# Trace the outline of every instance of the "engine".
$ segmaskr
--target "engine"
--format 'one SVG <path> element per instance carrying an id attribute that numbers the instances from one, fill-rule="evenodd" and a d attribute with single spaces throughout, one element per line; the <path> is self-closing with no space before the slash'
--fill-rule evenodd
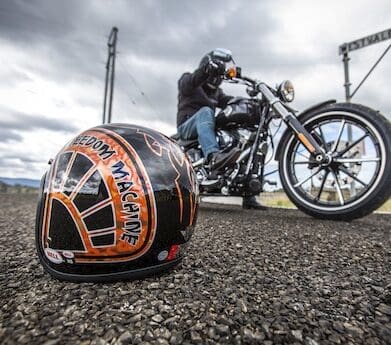
<path id="1" fill-rule="evenodd" d="M 197 179 L 203 191 L 210 193 L 220 193 L 224 195 L 245 195 L 242 193 L 258 194 L 262 189 L 262 185 L 257 177 L 253 177 L 249 180 L 245 177 L 246 161 L 251 148 L 255 133 L 246 129 L 236 129 L 226 130 L 218 129 L 216 135 L 217 141 L 221 150 L 227 152 L 236 147 L 240 149 L 243 153 L 243 164 L 238 165 L 234 165 L 225 170 L 223 176 L 217 177 L 213 172 L 209 172 L 205 164 L 200 146 L 191 148 L 186 152 L 192 162 L 196 172 Z"/>

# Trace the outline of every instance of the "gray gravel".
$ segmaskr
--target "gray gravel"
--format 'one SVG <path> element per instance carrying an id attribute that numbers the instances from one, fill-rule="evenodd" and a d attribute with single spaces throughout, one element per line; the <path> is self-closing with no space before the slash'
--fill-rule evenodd
<path id="1" fill-rule="evenodd" d="M 170 272 L 159 277 L 138 281 L 107 284 L 76 284 L 57 281 L 44 272 L 35 255 L 34 238 L 35 197 L 30 195 L 0 195 L 0 256 L 0 344 L 19 344 L 208 344 L 221 343 L 244 344 L 384 344 L 391 343 L 391 332 L 390 215 L 373 215 L 351 223 L 314 220 L 295 210 L 243 211 L 237 206 L 205 206 L 200 209 L 197 229 L 188 253 L 182 264 Z"/>

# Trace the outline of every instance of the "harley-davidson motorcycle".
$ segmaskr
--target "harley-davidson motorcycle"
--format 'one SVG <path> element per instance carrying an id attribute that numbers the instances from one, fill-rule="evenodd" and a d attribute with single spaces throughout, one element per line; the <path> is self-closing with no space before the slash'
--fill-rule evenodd
<path id="1" fill-rule="evenodd" d="M 198 140 L 185 141 L 173 136 L 190 158 L 196 173 L 200 190 L 201 196 L 246 196 L 257 195 L 263 191 L 264 184 L 269 182 L 266 178 L 265 165 L 273 159 L 278 160 L 278 169 L 282 186 L 289 198 L 299 209 L 316 218 L 348 220 L 364 216 L 372 212 L 388 199 L 391 193 L 391 123 L 379 112 L 359 104 L 349 103 L 341 103 L 331 100 L 315 105 L 300 113 L 293 109 L 289 103 L 294 100 L 294 87 L 290 81 L 284 81 L 278 87 L 274 88 L 261 81 L 242 76 L 240 67 L 234 67 L 227 71 L 225 79 L 230 82 L 245 85 L 248 98 L 239 97 L 232 99 L 226 107 L 216 114 L 216 135 L 220 148 L 225 152 L 239 147 L 241 153 L 239 158 L 232 164 L 218 171 L 212 171 L 205 162 Z M 276 146 L 275 142 L 276 134 L 282 123 L 286 123 L 286 129 Z"/>

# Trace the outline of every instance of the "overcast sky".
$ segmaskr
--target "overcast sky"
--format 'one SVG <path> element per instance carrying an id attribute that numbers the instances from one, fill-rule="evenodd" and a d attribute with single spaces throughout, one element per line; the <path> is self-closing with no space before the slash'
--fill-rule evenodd
<path id="1" fill-rule="evenodd" d="M 194 70 L 203 55 L 217 46 L 231 49 L 244 74 L 261 79 L 273 85 L 285 79 L 292 80 L 296 88 L 295 108 L 301 109 L 329 98 L 344 99 L 343 78 L 343 66 L 337 49 L 340 44 L 391 28 L 391 2 L 387 0 L 337 0 L 209 1 L 164 0 L 158 1 L 124 1 L 0 0 L 0 177 L 40 178 L 47 166 L 47 161 L 57 153 L 65 143 L 80 132 L 101 123 L 108 36 L 113 25 L 118 27 L 118 52 L 112 121 L 140 124 L 171 134 L 175 132 L 177 93 L 177 80 L 183 72 Z M 389 52 L 354 99 L 390 115 L 391 111 L 390 83 L 391 69 L 391 54 Z M 391 42 L 391 40 L 351 53 L 351 77 L 354 87 Z M 244 94 L 239 86 L 227 85 L 224 90 L 230 94 Z"/>

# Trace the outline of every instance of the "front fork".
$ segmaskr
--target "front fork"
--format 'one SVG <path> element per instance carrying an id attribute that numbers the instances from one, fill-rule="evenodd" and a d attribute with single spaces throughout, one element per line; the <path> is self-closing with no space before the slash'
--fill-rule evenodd
<path id="1" fill-rule="evenodd" d="M 273 109 L 275 113 L 279 114 L 284 121 L 296 134 L 299 140 L 314 157 L 317 162 L 322 163 L 327 161 L 328 159 L 325 152 L 317 142 L 315 139 L 304 127 L 292 112 L 288 111 L 282 104 L 279 98 L 274 95 L 270 90 L 266 84 L 260 83 L 258 86 L 259 91 L 262 93 Z"/>

